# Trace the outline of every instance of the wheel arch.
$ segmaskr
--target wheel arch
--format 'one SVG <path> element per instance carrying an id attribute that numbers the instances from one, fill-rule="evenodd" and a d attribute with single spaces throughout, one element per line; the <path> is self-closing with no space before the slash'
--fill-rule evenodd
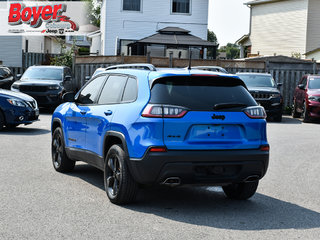
<path id="1" fill-rule="evenodd" d="M 59 118 L 55 118 L 54 120 L 53 118 L 51 129 L 51 134 L 53 134 L 55 129 L 59 127 L 62 129 L 62 133 L 63 132 L 62 125 L 62 123 L 60 119 Z"/>
<path id="2" fill-rule="evenodd" d="M 129 155 L 126 140 L 124 134 L 120 132 L 113 131 L 109 131 L 105 134 L 104 138 L 103 149 L 103 158 L 105 159 L 106 156 L 108 151 L 112 145 L 117 144 L 121 144 L 123 147 L 123 149 L 127 155 Z"/>

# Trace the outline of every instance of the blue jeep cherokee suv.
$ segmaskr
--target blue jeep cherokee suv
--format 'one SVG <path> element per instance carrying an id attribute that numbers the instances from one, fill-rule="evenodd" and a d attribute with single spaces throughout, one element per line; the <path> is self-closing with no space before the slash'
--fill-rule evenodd
<path id="1" fill-rule="evenodd" d="M 105 190 L 112 203 L 121 204 L 133 201 L 139 185 L 163 184 L 173 186 L 184 184 L 194 184 L 222 186 L 225 193 L 231 199 L 249 199 L 256 191 L 259 180 L 266 174 L 269 158 L 269 147 L 266 135 L 265 110 L 257 104 L 246 88 L 245 84 L 237 76 L 196 70 L 154 69 L 148 70 L 126 69 L 122 68 L 104 71 L 93 78 L 74 96 L 71 92 L 64 95 L 65 103 L 59 106 L 55 111 L 52 118 L 52 157 L 54 169 L 59 172 L 67 172 L 73 169 L 76 161 L 84 161 L 104 171 Z"/>

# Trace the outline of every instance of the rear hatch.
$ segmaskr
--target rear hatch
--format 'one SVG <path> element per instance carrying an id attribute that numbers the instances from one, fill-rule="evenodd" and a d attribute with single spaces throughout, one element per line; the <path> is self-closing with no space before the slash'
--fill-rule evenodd
<path id="1" fill-rule="evenodd" d="M 258 149 L 266 138 L 266 123 L 262 116 L 251 118 L 245 113 L 245 109 L 252 109 L 253 116 L 256 108 L 260 115 L 261 115 L 261 109 L 247 90 L 243 82 L 237 78 L 214 76 L 181 76 L 177 77 L 167 77 L 159 79 L 153 82 L 151 93 L 151 98 L 149 104 L 149 112 L 155 114 L 162 114 L 164 124 L 163 133 L 164 145 L 170 150 L 216 150 L 239 149 Z"/>

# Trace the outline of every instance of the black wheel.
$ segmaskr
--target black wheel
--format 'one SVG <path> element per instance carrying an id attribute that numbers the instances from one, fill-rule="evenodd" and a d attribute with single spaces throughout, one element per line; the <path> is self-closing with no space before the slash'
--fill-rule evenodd
<path id="1" fill-rule="evenodd" d="M 3 130 L 5 123 L 5 119 L 3 114 L 1 110 L 0 111 L 0 131 Z"/>
<path id="2" fill-rule="evenodd" d="M 109 150 L 106 157 L 105 161 L 104 176 L 104 183 L 106 192 L 108 197 L 112 203 L 119 204 L 125 204 L 134 201 L 135 197 L 138 187 L 137 183 L 135 182 L 129 171 L 126 161 L 127 156 L 125 152 L 120 145 L 113 145 Z"/>
<path id="3" fill-rule="evenodd" d="M 59 127 L 55 129 L 55 130 L 52 137 L 52 144 L 51 148 L 52 152 L 52 159 L 53 165 L 56 171 L 64 173 L 69 172 L 73 170 L 75 166 L 75 161 L 72 160 L 68 158 L 66 154 L 65 149 L 62 131 L 60 127 Z"/>
<path id="4" fill-rule="evenodd" d="M 282 120 L 282 114 L 281 113 L 275 116 L 274 117 L 274 121 L 277 122 L 281 122 Z"/>
<path id="5" fill-rule="evenodd" d="M 310 122 L 310 120 L 309 113 L 307 109 L 306 102 L 304 102 L 303 110 L 302 114 L 303 122 Z"/>
<path id="6" fill-rule="evenodd" d="M 301 114 L 297 112 L 297 110 L 295 100 L 292 107 L 292 116 L 293 118 L 297 118 L 301 116 Z"/>
<path id="7" fill-rule="evenodd" d="M 227 197 L 231 199 L 241 200 L 245 200 L 248 199 L 254 195 L 257 189 L 259 181 L 256 181 L 252 182 L 248 182 L 233 184 L 226 186 L 223 187 L 223 190 Z"/>

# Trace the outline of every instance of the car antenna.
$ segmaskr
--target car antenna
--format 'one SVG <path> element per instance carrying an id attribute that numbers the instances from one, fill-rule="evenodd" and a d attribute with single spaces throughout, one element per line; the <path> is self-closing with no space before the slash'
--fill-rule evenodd
<path id="1" fill-rule="evenodd" d="M 190 49 L 189 54 L 189 63 L 188 70 L 191 70 L 191 66 L 192 60 L 191 61 L 192 56 L 192 52 Z"/>

